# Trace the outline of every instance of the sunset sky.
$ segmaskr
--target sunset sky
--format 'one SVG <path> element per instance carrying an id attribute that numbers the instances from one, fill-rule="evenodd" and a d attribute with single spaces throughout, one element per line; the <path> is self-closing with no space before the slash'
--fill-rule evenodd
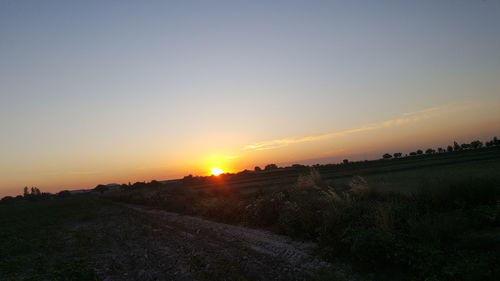
<path id="1" fill-rule="evenodd" d="M 265 164 L 320 163 L 337 162 L 344 158 L 356 160 L 378 158 L 385 152 L 407 152 L 421 148 L 444 146 L 455 141 L 489 140 L 500 133 L 500 1 L 489 0 L 375 1 L 105 1 L 26 1 L 0 0 L 0 196 L 19 194 L 24 186 L 37 186 L 44 191 L 55 192 L 62 189 L 90 188 L 100 183 L 164 180 L 189 174 L 207 175 L 214 166 L 230 172 Z"/>

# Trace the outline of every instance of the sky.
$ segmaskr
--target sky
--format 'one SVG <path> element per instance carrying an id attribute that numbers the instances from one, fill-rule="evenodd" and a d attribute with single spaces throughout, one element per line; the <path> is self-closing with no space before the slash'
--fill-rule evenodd
<path id="1" fill-rule="evenodd" d="M 232 172 L 272 163 L 334 163 L 346 158 L 356 160 L 380 158 L 383 153 L 401 151 L 405 153 L 421 148 L 443 146 L 455 141 L 489 140 L 500 132 L 500 1 L 487 0 L 375 1 L 217 1 L 28 1 L 0 0 L 0 196 L 19 194 L 24 186 L 37 186 L 43 191 L 55 192 L 62 189 L 90 188 L 100 183 L 147 181 L 178 178 L 188 174 L 207 175 L 214 166 Z"/>

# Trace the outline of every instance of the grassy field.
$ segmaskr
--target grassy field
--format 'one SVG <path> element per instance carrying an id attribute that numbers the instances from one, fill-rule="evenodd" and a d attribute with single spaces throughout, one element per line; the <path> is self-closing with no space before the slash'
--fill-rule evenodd
<path id="1" fill-rule="evenodd" d="M 126 232 L 104 235 L 100 229 L 113 233 L 113 224 L 119 224 L 126 230 L 134 220 L 135 229 L 122 238 L 149 243 L 139 232 L 152 238 L 157 236 L 138 224 L 146 218 L 122 219 L 122 214 L 110 219 L 104 215 L 115 202 L 128 203 L 207 218 L 211 220 L 269 230 L 292 237 L 297 240 L 312 241 L 319 245 L 318 255 L 333 263 L 351 264 L 357 274 L 368 280 L 497 280 L 500 276 L 500 209 L 500 149 L 495 148 L 403 158 L 311 167 L 292 167 L 260 172 L 251 172 L 215 177 L 188 177 L 181 181 L 164 184 L 158 182 L 140 183 L 99 193 L 33 201 L 25 200 L 0 203 L 0 280 L 96 280 L 95 261 L 102 248 L 116 236 Z M 318 280 L 345 280 L 326 270 L 317 276 Z M 139 270 L 142 263 L 136 264 L 137 257 L 133 252 L 128 262 Z M 87 223 L 100 219 L 101 228 L 86 227 Z M 132 249 L 143 249 L 134 242 Z M 117 259 L 110 264 L 124 263 Z"/>
<path id="2" fill-rule="evenodd" d="M 189 189 L 175 188 L 164 189 L 160 187 L 138 189 L 106 194 L 106 198 L 123 202 L 145 205 L 176 212 L 200 216 L 227 223 L 267 229 L 299 239 L 315 241 L 320 245 L 319 255 L 333 262 L 341 261 L 352 264 L 370 280 L 496 280 L 500 275 L 498 267 L 500 246 L 500 181 L 493 178 L 472 178 L 442 184 L 438 186 L 423 186 L 411 194 L 381 192 L 371 188 L 361 177 L 354 178 L 347 184 L 348 188 L 336 188 L 323 181 L 318 173 L 314 171 L 301 177 L 292 186 L 267 192 L 258 192 L 251 194 L 242 194 L 231 192 L 195 192 Z"/>
<path id="3" fill-rule="evenodd" d="M 423 185 L 445 183 L 456 181 L 465 180 L 471 177 L 490 177 L 500 178 L 500 148 L 494 147 L 475 150 L 427 155 L 422 155 L 385 160 L 351 162 L 347 164 L 335 164 L 314 166 L 314 169 L 319 172 L 323 180 L 335 185 L 343 185 L 347 183 L 355 176 L 362 176 L 374 189 L 386 191 L 410 192 Z M 200 190 L 205 190 L 224 185 L 240 193 L 252 193 L 258 190 L 268 190 L 290 185 L 295 183 L 300 175 L 309 172 L 309 167 L 287 167 L 273 170 L 226 175 L 217 179 L 203 178 L 198 181 L 185 181 L 184 187 Z M 176 187 L 175 183 L 170 185 Z"/>
<path id="4" fill-rule="evenodd" d="M 486 159 L 472 162 L 460 162 L 452 164 L 437 166 L 423 167 L 418 169 L 414 169 L 382 173 L 370 174 L 363 177 L 375 188 L 382 191 L 394 191 L 408 193 L 414 191 L 423 186 L 434 186 L 467 180 L 471 178 L 500 178 L 500 159 Z"/>
<path id="5" fill-rule="evenodd" d="M 0 264 L 0 280 L 31 280 L 35 281 L 44 280 L 95 280 L 93 258 L 99 243 L 99 234 L 78 227 L 95 218 L 100 214 L 99 201 L 87 196 L 76 196 L 71 198 L 47 200 L 36 202 L 25 201 L 8 204 L 0 204 L 0 251 L 1 255 Z"/>
<path id="6" fill-rule="evenodd" d="M 333 261 L 342 260 L 357 264 L 359 269 L 367 269 L 368 275 L 377 280 L 476 280 L 493 280 L 500 275 L 494 264 L 499 263 L 500 236 L 500 154 L 498 149 L 481 150 L 420 156 L 389 160 L 383 160 L 324 166 L 287 168 L 260 172 L 202 178 L 190 178 L 178 183 L 167 185 L 145 184 L 141 187 L 107 193 L 103 196 L 113 200 L 145 205 L 177 212 L 200 216 L 223 222 L 267 229 L 299 239 L 316 241 L 322 246 L 321 255 Z"/>

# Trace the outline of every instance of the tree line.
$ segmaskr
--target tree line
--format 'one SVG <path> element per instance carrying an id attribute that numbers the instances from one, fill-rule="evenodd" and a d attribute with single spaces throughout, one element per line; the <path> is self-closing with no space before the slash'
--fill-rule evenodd
<path id="1" fill-rule="evenodd" d="M 452 152 L 458 152 L 462 151 L 493 147 L 500 147 L 500 140 L 495 136 L 493 139 L 484 143 L 478 140 L 475 140 L 469 143 L 464 143 L 460 144 L 455 141 L 452 145 L 448 145 L 446 148 L 440 147 L 436 149 L 429 148 L 424 151 L 420 149 L 411 152 L 404 156 L 414 156 L 426 154 L 430 154 Z M 383 154 L 382 157 L 384 159 L 399 158 L 403 157 L 403 152 L 397 152 L 392 154 L 388 153 Z"/>
<path id="2" fill-rule="evenodd" d="M 268 164 L 262 168 L 257 166 L 252 170 L 246 170 L 233 174 L 228 173 L 219 175 L 218 177 L 212 176 L 196 176 L 190 175 L 178 180 L 172 180 L 167 184 L 201 184 L 215 182 L 219 179 L 223 179 L 236 176 L 242 176 L 247 177 L 252 175 L 256 176 L 262 172 L 272 171 L 276 170 L 292 168 L 299 171 L 305 171 L 312 167 L 317 168 L 325 165 L 318 164 L 310 166 L 298 164 L 294 164 L 288 167 L 280 167 L 275 164 Z M 476 140 L 469 143 L 464 143 L 460 144 L 455 141 L 452 145 L 448 145 L 446 148 L 440 147 L 436 149 L 429 148 L 424 151 L 421 149 L 416 150 L 404 155 L 402 152 L 396 152 L 391 154 L 387 153 L 383 154 L 382 159 L 390 159 L 421 155 L 429 155 L 439 153 L 447 153 L 481 149 L 483 148 L 500 147 L 500 140 L 495 136 L 489 141 L 483 142 Z M 23 195 L 14 196 L 6 196 L 0 200 L 1 203 L 6 203 L 23 200 L 35 201 L 44 199 L 61 198 L 67 197 L 72 195 L 72 191 L 64 190 L 54 194 L 43 192 L 35 186 L 30 188 L 26 186 L 23 190 Z M 98 185 L 94 188 L 88 191 L 99 193 L 103 193 L 109 190 L 118 189 L 123 191 L 143 188 L 144 187 L 161 187 L 168 183 L 153 180 L 150 182 L 140 182 L 124 184 Z M 331 165 L 337 165 L 348 164 L 351 162 L 347 159 L 344 159 L 341 164 L 325 164 L 326 166 Z"/>

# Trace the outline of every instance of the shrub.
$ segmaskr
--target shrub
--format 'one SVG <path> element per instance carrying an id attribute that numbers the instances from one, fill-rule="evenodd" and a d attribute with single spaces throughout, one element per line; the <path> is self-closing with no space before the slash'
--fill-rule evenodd
<path id="1" fill-rule="evenodd" d="M 117 200 L 157 206 L 171 211 L 204 216 L 227 223 L 239 223 L 259 227 L 265 227 L 293 237 L 318 241 L 323 256 L 333 259 L 346 259 L 362 264 L 406 272 L 416 280 L 488 280 L 497 275 L 498 252 L 500 245 L 497 229 L 500 225 L 500 184 L 496 181 L 485 179 L 475 179 L 438 186 L 424 186 L 412 195 L 376 192 L 362 177 L 355 176 L 345 185 L 333 185 L 323 180 L 318 172 L 314 169 L 298 177 L 294 185 L 272 191 L 263 191 L 243 196 L 228 190 L 221 191 L 188 189 L 185 185 L 176 185 L 164 190 L 160 188 L 147 190 L 142 189 L 124 190 L 113 197 Z"/>

